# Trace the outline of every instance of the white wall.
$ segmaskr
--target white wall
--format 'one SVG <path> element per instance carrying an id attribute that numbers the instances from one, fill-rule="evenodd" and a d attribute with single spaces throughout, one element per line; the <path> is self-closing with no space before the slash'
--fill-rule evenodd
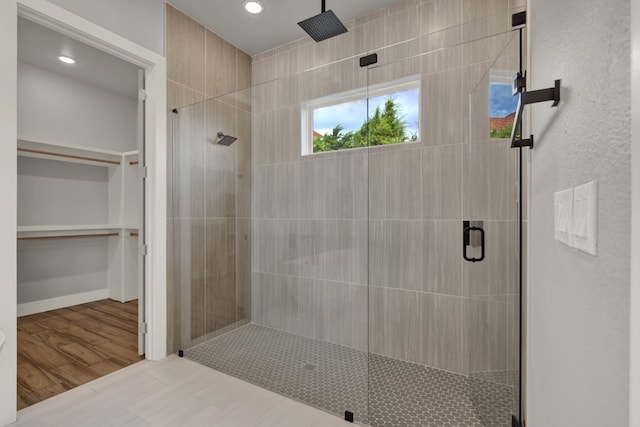
<path id="1" fill-rule="evenodd" d="M 18 157 L 18 225 L 49 225 L 108 224 L 108 168 L 42 159 Z M 108 250 L 108 238 L 91 239 L 18 241 L 17 302 L 20 304 L 99 290 L 107 290 Z"/>
<path id="2" fill-rule="evenodd" d="M 130 40 L 155 52 L 164 55 L 164 0 L 50 0 L 51 2 Z"/>
<path id="3" fill-rule="evenodd" d="M 101 148 L 117 151 L 130 151 L 136 149 L 137 114 L 137 100 L 114 92 L 105 90 L 83 82 L 24 63 L 18 62 L 18 135 L 25 138 L 68 145 L 77 145 Z"/>
<path id="4" fill-rule="evenodd" d="M 537 144 L 532 153 L 532 163 L 530 331 L 528 381 L 528 425 L 535 427 L 578 426 L 584 427 L 627 426 L 629 417 L 630 219 L 630 39 L 629 0 L 537 0 L 529 2 L 531 50 L 530 90 L 552 86 L 554 79 L 562 79 L 562 104 L 557 108 L 551 108 L 549 103 L 533 106 L 532 128 Z M 598 237 L 598 257 L 593 257 L 559 244 L 553 237 L 554 193 L 592 180 L 599 180 Z"/>
<path id="5" fill-rule="evenodd" d="M 18 157 L 18 225 L 67 225 L 90 224 L 109 224 L 108 211 L 108 169 L 104 167 L 32 158 Z M 119 205 L 119 200 L 114 200 Z"/>
<path id="6" fill-rule="evenodd" d="M 2 0 L 0 4 L 0 51 L 4 55 L 0 65 L 0 191 L 3 207 L 0 211 L 0 327 L 7 335 L 7 341 L 0 357 L 0 425 L 7 424 L 15 419 L 16 399 L 16 264 L 16 165 L 17 112 L 16 105 L 17 89 L 17 5 L 15 0 Z"/>
<path id="7" fill-rule="evenodd" d="M 104 290 L 106 295 L 108 280 L 108 263 L 109 259 L 107 239 L 103 238 L 89 238 L 85 239 L 45 240 L 22 241 L 18 243 L 18 268 L 17 273 L 18 285 L 17 300 L 18 304 L 23 304 L 90 292 Z"/>

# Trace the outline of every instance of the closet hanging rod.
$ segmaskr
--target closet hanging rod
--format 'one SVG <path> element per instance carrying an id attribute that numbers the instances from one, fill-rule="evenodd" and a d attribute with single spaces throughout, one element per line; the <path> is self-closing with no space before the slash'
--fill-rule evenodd
<path id="1" fill-rule="evenodd" d="M 102 233 L 100 234 L 90 234 L 68 235 L 63 235 L 41 236 L 18 237 L 17 240 L 38 240 L 59 239 L 67 239 L 86 238 L 109 237 L 114 237 L 119 236 L 119 233 Z"/>
<path id="2" fill-rule="evenodd" d="M 74 159 L 91 161 L 105 163 L 109 164 L 120 165 L 120 162 L 116 161 L 100 159 L 75 155 L 58 153 L 32 149 L 22 148 L 18 148 L 17 151 L 27 152 L 36 154 L 40 154 Z"/>

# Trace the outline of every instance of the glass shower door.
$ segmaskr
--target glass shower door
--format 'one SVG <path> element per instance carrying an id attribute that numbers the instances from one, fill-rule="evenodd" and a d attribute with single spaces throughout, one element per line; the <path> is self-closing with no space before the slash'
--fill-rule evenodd
<path id="1" fill-rule="evenodd" d="M 521 173 L 521 149 L 512 149 L 510 138 L 517 102 L 511 91 L 513 79 L 520 68 L 520 42 L 518 33 L 513 32 L 508 43 L 495 62 L 488 67 L 469 96 L 469 137 L 463 148 L 463 223 L 459 225 L 463 234 L 463 290 L 467 301 L 465 308 L 468 324 L 466 331 L 470 384 L 470 397 L 474 404 L 479 418 L 485 426 L 510 426 L 512 415 L 520 420 L 520 289 Z"/>
<path id="2" fill-rule="evenodd" d="M 508 29 L 489 36 L 481 32 L 484 21 L 424 35 L 377 51 L 381 63 L 368 66 L 369 110 L 368 147 L 369 179 L 369 419 L 370 426 L 419 425 L 511 426 L 511 416 L 517 413 L 517 392 L 519 331 L 518 210 L 518 154 L 499 133 L 489 134 L 491 75 L 513 78 L 519 61 L 517 40 Z"/>

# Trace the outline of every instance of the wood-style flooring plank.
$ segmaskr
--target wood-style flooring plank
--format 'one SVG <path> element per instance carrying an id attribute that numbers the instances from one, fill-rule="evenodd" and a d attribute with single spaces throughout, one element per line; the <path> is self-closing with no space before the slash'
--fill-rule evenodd
<path id="1" fill-rule="evenodd" d="M 105 300 L 18 318 L 18 410 L 29 406 L 118 370 L 143 359 L 137 352 L 137 300 L 123 304 L 115 301 Z"/>

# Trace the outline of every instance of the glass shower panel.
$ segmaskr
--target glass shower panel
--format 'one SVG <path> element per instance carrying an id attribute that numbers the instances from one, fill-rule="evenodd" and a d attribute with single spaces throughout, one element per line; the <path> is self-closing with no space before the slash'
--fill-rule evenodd
<path id="1" fill-rule="evenodd" d="M 173 332 L 175 341 L 185 348 L 204 336 L 206 328 L 205 309 L 205 247 L 204 169 L 205 103 L 201 103 L 180 109 L 179 114 L 176 109 L 172 115 L 173 137 L 171 147 L 170 168 L 171 172 L 170 191 L 171 202 L 168 214 L 168 254 L 169 268 L 168 274 L 169 288 L 178 310 L 174 311 Z"/>
<path id="2" fill-rule="evenodd" d="M 247 323 L 250 311 L 251 209 L 251 126 L 250 91 L 246 89 L 175 110 L 172 116 L 173 135 L 170 170 L 172 179 L 170 187 L 171 205 L 169 216 L 169 287 L 180 311 L 174 315 L 176 341 L 185 349 Z"/>
<path id="3" fill-rule="evenodd" d="M 463 218 L 466 222 L 465 245 L 466 256 L 473 259 L 485 258 L 478 262 L 463 262 L 463 292 L 468 299 L 465 308 L 468 324 L 465 337 L 468 344 L 468 364 L 470 379 L 470 395 L 484 426 L 510 426 L 512 415 L 519 419 L 520 363 L 520 267 L 519 263 L 520 201 L 519 149 L 510 148 L 510 136 L 517 103 L 511 93 L 512 80 L 520 68 L 520 47 L 518 33 L 514 32 L 496 61 L 481 70 L 483 75 L 469 96 L 469 139 L 463 148 Z"/>
<path id="4" fill-rule="evenodd" d="M 269 64 L 254 64 L 255 81 L 264 80 L 247 91 L 222 96 L 180 109 L 175 117 L 174 165 L 173 200 L 179 206 L 187 200 L 198 200 L 198 211 L 190 212 L 187 221 L 172 226 L 175 258 L 172 277 L 180 283 L 183 355 L 190 359 L 342 417 L 367 423 L 367 315 L 368 291 L 367 162 L 366 143 L 350 150 L 355 134 L 366 123 L 366 70 L 359 68 L 357 57 L 323 66 L 313 63 L 318 59 L 315 43 L 305 49 L 274 56 Z M 238 138 L 230 146 L 218 144 L 222 135 Z M 273 79 L 275 72 L 289 72 L 288 66 L 296 69 L 290 76 Z"/>
<path id="5" fill-rule="evenodd" d="M 344 108 L 345 102 L 358 102 L 366 86 L 366 72 L 359 69 L 356 58 L 316 67 L 318 45 L 314 43 L 301 50 L 298 65 L 303 70 L 286 78 L 266 82 L 254 87 L 254 167 L 254 190 L 253 326 L 266 340 L 258 342 L 262 356 L 275 359 L 273 377 L 262 382 L 265 387 L 342 417 L 353 415 L 355 422 L 367 423 L 367 411 L 367 156 L 364 148 L 346 150 L 348 135 L 366 121 L 366 110 Z"/>

